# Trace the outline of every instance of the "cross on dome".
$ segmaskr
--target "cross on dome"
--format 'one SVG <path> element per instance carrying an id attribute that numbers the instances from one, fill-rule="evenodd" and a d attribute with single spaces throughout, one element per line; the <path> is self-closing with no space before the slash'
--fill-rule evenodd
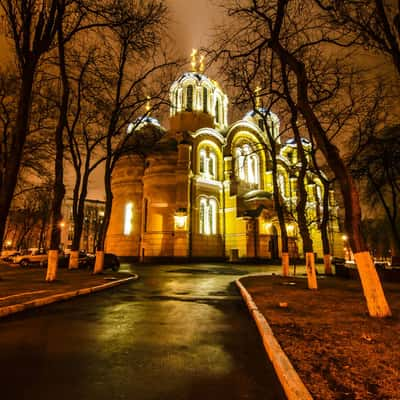
<path id="1" fill-rule="evenodd" d="M 190 54 L 191 60 L 192 73 L 193 72 L 198 72 L 203 73 L 204 71 L 204 55 L 200 55 L 197 49 L 192 49 L 191 56 Z"/>

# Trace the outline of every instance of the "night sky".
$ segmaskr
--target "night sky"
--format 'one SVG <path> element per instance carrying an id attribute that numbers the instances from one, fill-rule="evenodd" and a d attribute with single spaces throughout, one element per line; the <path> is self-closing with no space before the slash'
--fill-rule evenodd
<path id="1" fill-rule="evenodd" d="M 222 10 L 216 5 L 217 1 L 205 0 L 167 0 L 166 2 L 170 10 L 170 17 L 172 21 L 172 25 L 170 31 L 171 35 L 176 38 L 176 43 L 183 55 L 189 55 L 192 48 L 206 47 L 209 42 L 209 37 L 215 24 L 218 24 L 222 14 Z"/>

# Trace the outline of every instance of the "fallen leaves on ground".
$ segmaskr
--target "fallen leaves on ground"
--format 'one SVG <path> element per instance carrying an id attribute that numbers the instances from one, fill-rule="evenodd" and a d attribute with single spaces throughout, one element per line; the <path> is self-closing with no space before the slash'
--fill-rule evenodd
<path id="1" fill-rule="evenodd" d="M 241 281 L 249 291 L 260 310 L 265 316 L 278 340 L 302 379 L 316 400 L 354 400 L 400 400 L 400 283 L 384 283 L 384 290 L 392 311 L 393 317 L 381 319 L 369 317 L 359 281 L 342 279 L 334 277 L 323 277 L 318 280 L 319 288 L 316 292 L 308 290 L 306 280 L 302 278 L 284 278 L 276 276 L 259 277 L 245 278 Z M 287 307 L 280 307 L 281 303 L 287 303 Z"/>

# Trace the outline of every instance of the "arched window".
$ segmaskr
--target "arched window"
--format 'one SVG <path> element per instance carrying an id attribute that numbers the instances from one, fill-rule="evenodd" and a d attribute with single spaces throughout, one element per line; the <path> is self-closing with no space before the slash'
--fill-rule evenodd
<path id="1" fill-rule="evenodd" d="M 187 88 L 187 93 L 186 91 L 187 96 L 186 103 L 186 110 L 188 111 L 192 111 L 193 109 L 193 87 L 192 85 L 188 85 Z"/>
<path id="2" fill-rule="evenodd" d="M 240 180 L 245 180 L 245 169 L 244 165 L 245 157 L 242 153 L 242 149 L 238 148 L 236 150 L 236 163 L 237 175 L 239 176 Z"/>
<path id="3" fill-rule="evenodd" d="M 208 112 L 208 91 L 206 87 L 203 87 L 203 110 L 204 112 Z"/>
<path id="4" fill-rule="evenodd" d="M 252 155 L 248 155 L 247 170 L 248 182 L 254 184 L 258 184 L 259 182 L 259 163 L 258 156 L 255 154 L 250 154 Z"/>
<path id="5" fill-rule="evenodd" d="M 175 104 L 173 105 L 174 109 L 174 111 L 175 113 L 178 109 L 178 90 L 176 90 L 175 93 Z"/>
<path id="6" fill-rule="evenodd" d="M 237 147 L 235 151 L 235 157 L 236 174 L 240 180 L 257 186 L 260 182 L 260 170 L 259 163 L 260 163 L 258 154 L 253 150 L 249 144 L 245 144 L 240 147 Z"/>
<path id="7" fill-rule="evenodd" d="M 217 233 L 217 203 L 215 199 L 203 197 L 200 199 L 199 222 L 199 230 L 200 234 L 208 235 L 212 235 Z"/>
<path id="8" fill-rule="evenodd" d="M 217 178 L 217 157 L 214 151 L 213 151 L 209 149 L 202 148 L 199 152 L 199 172 L 209 178 Z"/>
<path id="9" fill-rule="evenodd" d="M 132 231 L 132 224 L 133 208 L 133 204 L 134 203 L 130 202 L 125 205 L 124 225 L 124 235 L 130 235 Z"/>
<path id="10" fill-rule="evenodd" d="M 205 173 L 206 171 L 206 153 L 205 149 L 201 149 L 199 153 L 200 163 L 199 169 L 200 173 Z"/>
<path id="11" fill-rule="evenodd" d="M 215 177 L 216 177 L 216 157 L 215 153 L 211 152 L 210 151 L 208 162 L 209 160 L 208 167 L 208 172 L 210 176 Z"/>
<path id="12" fill-rule="evenodd" d="M 215 109 L 215 118 L 217 123 L 221 122 L 220 121 L 220 106 L 219 99 L 216 100 Z"/>

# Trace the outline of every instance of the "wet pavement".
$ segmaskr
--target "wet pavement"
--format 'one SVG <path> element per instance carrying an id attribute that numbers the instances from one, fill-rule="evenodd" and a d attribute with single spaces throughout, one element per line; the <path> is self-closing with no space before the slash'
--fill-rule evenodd
<path id="1" fill-rule="evenodd" d="M 161 399 L 272 399 L 277 400 L 286 398 L 267 358 L 254 323 L 232 282 L 237 278 L 248 273 L 262 272 L 279 273 L 279 267 L 199 264 L 154 266 L 122 264 L 122 269 L 141 275 L 138 281 L 103 292 L 11 316 L 0 321 L 1 399 L 136 399 L 140 400 Z"/>

